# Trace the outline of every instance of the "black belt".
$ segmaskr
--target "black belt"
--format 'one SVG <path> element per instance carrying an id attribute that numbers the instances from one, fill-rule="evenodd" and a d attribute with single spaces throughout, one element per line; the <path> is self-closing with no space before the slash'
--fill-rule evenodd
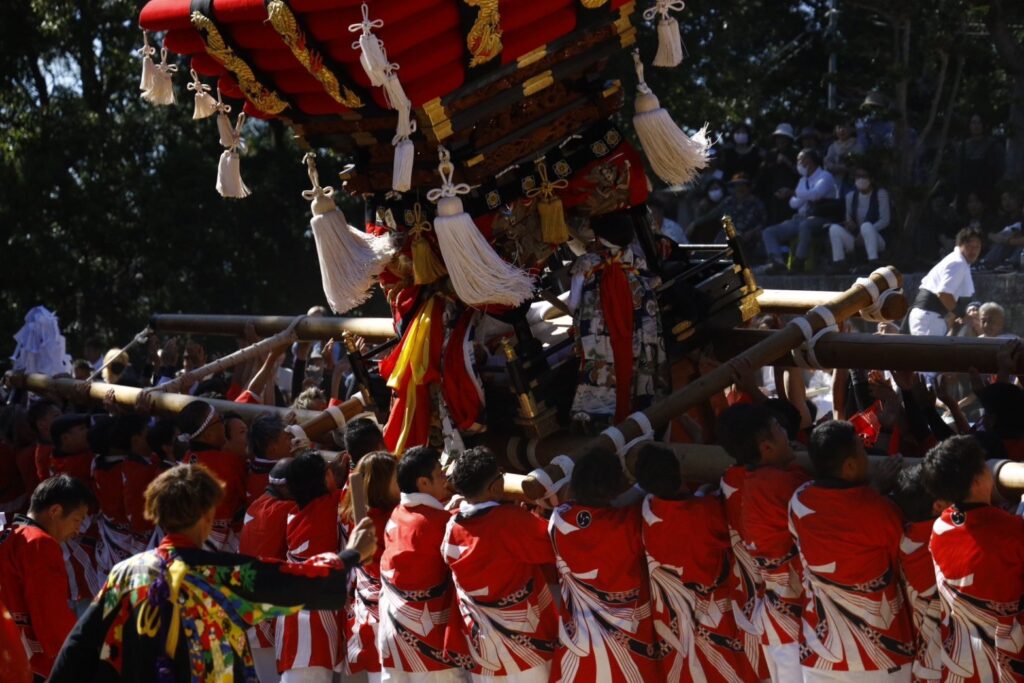
<path id="1" fill-rule="evenodd" d="M 943 317 L 948 313 L 948 310 L 936 294 L 926 289 L 919 289 L 912 306 L 914 308 L 935 313 Z"/>

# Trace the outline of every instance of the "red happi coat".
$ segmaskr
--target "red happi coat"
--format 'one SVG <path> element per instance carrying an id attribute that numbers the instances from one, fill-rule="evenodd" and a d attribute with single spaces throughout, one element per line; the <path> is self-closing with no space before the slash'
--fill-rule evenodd
<path id="1" fill-rule="evenodd" d="M 899 550 L 903 532 L 902 517 L 896 505 L 868 486 L 822 478 L 799 487 L 790 502 L 789 513 L 790 530 L 797 542 L 803 567 L 804 592 L 806 600 L 802 614 L 803 642 L 801 662 L 804 667 L 827 671 L 886 671 L 912 663 L 914 654 L 911 617 L 899 580 Z"/>
<path id="2" fill-rule="evenodd" d="M 270 473 L 271 469 L 276 465 L 277 461 L 255 457 L 248 460 L 245 482 L 246 491 L 245 498 L 247 504 L 255 500 L 264 494 L 269 483 Z"/>
<path id="3" fill-rule="evenodd" d="M 549 530 L 555 551 L 561 584 L 564 608 L 556 659 L 554 680 L 569 682 L 616 681 L 639 683 L 661 679 L 650 604 L 650 590 L 642 541 L 640 505 L 617 508 L 588 506 L 570 503 L 559 507 L 552 513 Z"/>
<path id="4" fill-rule="evenodd" d="M 795 542 L 788 529 L 788 503 L 796 489 L 808 480 L 808 475 L 795 464 L 785 468 L 762 466 L 749 468 L 745 481 L 741 512 L 743 541 L 755 562 L 764 585 L 764 598 L 755 617 L 762 629 L 762 643 L 766 645 L 782 645 L 799 642 L 800 636 L 801 613 L 803 606 L 802 567 Z"/>
<path id="5" fill-rule="evenodd" d="M 34 521 L 20 515 L 14 518 L 14 523 L 0 532 L 0 600 L 9 610 L 21 634 L 22 643 L 28 652 L 32 671 L 43 678 L 48 677 L 59 650 L 75 624 L 75 616 L 69 606 L 68 579 L 60 545 Z M 4 670 L 0 668 L 0 676 L 4 675 Z"/>
<path id="6" fill-rule="evenodd" d="M 488 676 L 510 676 L 548 665 L 553 656 L 558 635 L 558 616 L 541 567 L 554 564 L 555 559 L 544 520 L 516 505 L 489 502 L 478 504 L 464 503 L 448 523 L 442 547 L 445 560 L 451 570 L 456 590 L 461 618 L 455 623 L 466 642 L 474 664 L 472 673 Z"/>
<path id="7" fill-rule="evenodd" d="M 383 509 L 371 507 L 367 509 L 367 516 L 372 520 L 378 541 L 376 551 L 373 558 L 356 569 L 356 579 L 352 617 L 350 621 L 350 636 L 348 640 L 347 657 L 347 673 L 369 672 L 374 674 L 382 669 L 376 643 L 380 619 L 379 614 L 379 605 L 381 589 L 380 568 L 380 560 L 385 548 L 385 527 L 391 515 L 392 508 Z"/>
<path id="8" fill-rule="evenodd" d="M 737 578 L 733 571 L 730 536 L 726 522 L 724 503 L 717 495 L 668 500 L 648 495 L 643 502 L 643 543 L 647 558 L 655 632 L 664 645 L 662 671 L 670 681 L 726 683 L 757 679 L 746 656 L 732 610 L 732 599 L 735 594 Z M 680 532 L 687 529 L 686 542 L 680 543 Z"/>
<path id="9" fill-rule="evenodd" d="M 393 510 L 382 537 L 384 549 L 380 562 L 381 587 L 379 609 L 382 618 L 377 633 L 377 645 L 383 668 L 407 673 L 439 671 L 454 668 L 473 668 L 473 662 L 464 646 L 452 649 L 457 638 L 446 639 L 452 614 L 458 614 L 450 571 L 440 551 L 448 522 L 452 516 L 437 499 L 423 493 L 409 494 L 402 493 L 400 505 Z"/>
<path id="10" fill-rule="evenodd" d="M 918 682 L 937 680 L 941 678 L 942 665 L 941 606 L 937 591 L 934 564 L 928 547 L 934 519 L 906 524 L 900 546 L 900 563 L 903 586 L 911 610 L 915 641 L 915 658 L 913 668 L 913 681 Z"/>
<path id="11" fill-rule="evenodd" d="M 125 512 L 131 531 L 136 537 L 136 541 L 145 538 L 147 542 L 153 531 L 153 523 L 144 517 L 145 504 L 144 492 L 147 486 L 164 470 L 154 456 L 148 458 L 132 454 L 128 457 L 122 466 L 122 490 Z"/>
<path id="12" fill-rule="evenodd" d="M 247 464 L 244 458 L 236 454 L 211 448 L 204 448 L 186 453 L 184 462 L 193 465 L 203 465 L 222 481 L 224 494 L 215 511 L 214 530 L 207 542 L 222 551 L 233 552 L 237 550 L 237 533 L 238 529 L 237 518 L 245 505 Z"/>
<path id="13" fill-rule="evenodd" d="M 943 681 L 965 683 L 1024 681 L 1024 617 L 1021 610 L 1021 599 L 1024 594 L 1024 519 L 989 505 L 966 504 L 947 508 L 934 523 L 929 545 L 934 563 L 937 587 L 942 607 Z"/>
<path id="14" fill-rule="evenodd" d="M 267 491 L 253 501 L 246 512 L 240 538 L 239 553 L 264 559 L 274 559 L 283 561 L 287 560 L 287 519 L 298 511 L 294 501 L 283 500 Z M 266 620 L 257 625 L 250 633 L 250 642 L 253 647 L 264 648 L 274 647 L 276 620 Z"/>
<path id="15" fill-rule="evenodd" d="M 92 462 L 92 477 L 100 512 L 95 519 L 98 538 L 95 554 L 95 565 L 97 574 L 103 581 L 114 565 L 145 549 L 137 546 L 128 524 L 123 492 L 124 485 L 123 472 L 127 456 L 100 454 Z"/>
<path id="16" fill-rule="evenodd" d="M 276 653 L 279 672 L 310 667 L 322 667 L 333 670 L 342 662 L 345 616 L 343 611 L 303 611 L 297 614 L 279 617 L 276 626 Z M 320 553 L 337 553 L 342 549 L 338 520 L 339 493 L 335 491 L 318 497 L 304 507 L 288 517 L 286 534 L 287 544 L 287 558 L 289 562 L 303 562 Z"/>
<path id="17" fill-rule="evenodd" d="M 724 473 L 720 483 L 720 487 L 725 506 L 725 511 L 733 557 L 732 571 L 736 579 L 732 603 L 733 614 L 747 659 L 758 680 L 765 680 L 769 675 L 761 643 L 763 628 L 755 616 L 760 613 L 760 606 L 764 598 L 764 586 L 759 569 L 742 540 L 742 508 L 743 490 L 748 470 L 742 466 L 732 466 Z"/>

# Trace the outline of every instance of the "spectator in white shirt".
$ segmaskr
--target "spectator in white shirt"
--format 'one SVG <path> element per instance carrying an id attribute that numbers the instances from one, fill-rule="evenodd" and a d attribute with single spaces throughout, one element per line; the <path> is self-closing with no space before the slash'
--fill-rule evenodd
<path id="1" fill-rule="evenodd" d="M 831 174 L 822 168 L 820 156 L 814 149 L 805 148 L 798 156 L 797 169 L 801 176 L 795 189 L 785 191 L 789 196 L 789 206 L 797 212 L 790 220 L 766 228 L 763 234 L 765 248 L 771 261 L 767 273 L 783 273 L 786 268 L 783 258 L 782 243 L 799 237 L 792 268 L 796 272 L 803 270 L 803 263 L 811 251 L 814 233 L 819 231 L 829 220 L 817 214 L 817 203 L 825 200 L 838 198 L 838 189 Z"/>
<path id="2" fill-rule="evenodd" d="M 911 334 L 923 336 L 944 336 L 948 331 L 960 298 L 972 296 L 975 292 L 970 267 L 979 257 L 982 246 L 981 232 L 965 227 L 956 235 L 956 247 L 925 275 L 921 283 L 918 294 L 908 315 L 908 323 Z"/>
<path id="3" fill-rule="evenodd" d="M 845 196 L 846 219 L 844 224 L 833 223 L 829 229 L 833 263 L 831 272 L 845 272 L 849 269 L 846 259 L 848 253 L 854 250 L 858 236 L 863 243 L 867 257 L 869 267 L 873 268 L 879 264 L 879 252 L 885 248 L 885 242 L 880 233 L 890 224 L 890 205 L 888 193 L 885 189 L 875 187 L 872 176 L 866 168 L 859 167 L 854 170 L 854 180 L 856 188 Z"/>

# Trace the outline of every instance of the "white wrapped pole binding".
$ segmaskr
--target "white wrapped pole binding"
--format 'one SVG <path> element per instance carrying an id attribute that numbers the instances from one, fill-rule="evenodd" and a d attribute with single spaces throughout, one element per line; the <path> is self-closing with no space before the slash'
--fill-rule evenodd
<path id="1" fill-rule="evenodd" d="M 707 153 L 710 143 L 706 136 L 707 125 L 692 137 L 687 136 L 676 124 L 666 110 L 660 107 L 659 101 L 644 81 L 643 68 L 638 51 L 634 50 L 633 54 L 638 80 L 637 93 L 633 123 L 644 152 L 654 172 L 668 184 L 685 184 L 694 178 L 707 164 Z"/>
<path id="2" fill-rule="evenodd" d="M 682 11 L 685 7 L 685 3 L 681 0 L 656 0 L 655 5 L 644 11 L 643 18 L 647 21 L 653 21 L 656 15 L 660 17 L 657 25 L 658 47 L 652 65 L 658 67 L 674 67 L 680 64 L 684 56 L 679 25 L 676 19 L 669 14 L 669 10 Z"/>
<path id="3" fill-rule="evenodd" d="M 368 234 L 349 225 L 342 211 L 338 209 L 332 198 L 334 191 L 332 187 L 320 187 L 314 153 L 308 153 L 304 158 L 313 188 L 303 192 L 303 197 L 310 201 L 313 214 L 311 225 L 316 245 L 324 293 L 334 313 L 342 314 L 365 301 L 379 274 L 393 255 L 394 251 L 389 237 L 378 237 Z"/>
<path id="4" fill-rule="evenodd" d="M 464 209 L 459 195 L 467 194 L 470 190 L 469 185 L 452 183 L 454 167 L 451 163 L 449 151 L 439 146 L 441 188 L 431 190 L 427 196 L 430 201 L 437 202 L 437 215 L 434 221 L 434 229 L 445 265 L 455 292 L 464 303 L 475 306 L 490 304 L 516 306 L 533 297 L 533 280 L 527 273 L 503 260 L 494 250 Z"/>

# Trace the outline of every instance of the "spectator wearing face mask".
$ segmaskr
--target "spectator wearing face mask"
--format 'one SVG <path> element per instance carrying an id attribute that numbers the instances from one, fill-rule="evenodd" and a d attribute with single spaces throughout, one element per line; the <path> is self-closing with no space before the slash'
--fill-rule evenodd
<path id="1" fill-rule="evenodd" d="M 789 123 L 780 123 L 772 134 L 773 148 L 766 153 L 763 165 L 756 181 L 755 192 L 765 201 L 769 223 L 776 223 L 785 220 L 791 213 L 786 192 L 790 192 L 799 177 L 796 166 L 797 149 L 794 145 L 795 139 L 793 128 Z"/>
<path id="2" fill-rule="evenodd" d="M 794 272 L 802 272 L 805 261 L 812 251 L 814 234 L 829 222 L 827 217 L 820 215 L 825 201 L 838 199 L 838 189 L 831 174 L 820 166 L 820 156 L 812 149 L 806 148 L 799 153 L 797 167 L 800 178 L 794 189 L 782 188 L 775 195 L 788 198 L 790 208 L 796 211 L 789 220 L 767 227 L 763 233 L 764 243 L 770 262 L 766 272 L 770 274 L 786 272 L 782 243 L 798 238 L 792 268 Z"/>
<path id="3" fill-rule="evenodd" d="M 746 123 L 741 123 L 736 126 L 732 135 L 733 146 L 723 149 L 723 161 L 726 177 L 731 178 L 738 174 L 742 173 L 752 180 L 757 178 L 763 162 L 763 151 L 753 141 L 750 127 Z"/>
<path id="4" fill-rule="evenodd" d="M 890 224 L 890 210 L 889 197 L 886 190 L 875 186 L 870 170 L 859 166 L 854 172 L 855 189 L 845 195 L 846 217 L 844 224 L 832 224 L 829 229 L 829 233 L 832 249 L 832 272 L 844 272 L 848 270 L 847 255 L 854 250 L 857 241 L 862 242 L 868 259 L 868 266 L 873 269 L 879 264 L 879 252 L 885 248 L 885 242 L 880 233 Z"/>
<path id="5" fill-rule="evenodd" d="M 691 224 L 686 229 L 687 234 L 692 242 L 700 244 L 709 242 L 718 231 L 720 227 L 719 223 L 721 214 L 720 207 L 725 195 L 725 185 L 721 180 L 713 179 L 707 184 L 705 195 L 698 204 L 696 216 Z"/>

